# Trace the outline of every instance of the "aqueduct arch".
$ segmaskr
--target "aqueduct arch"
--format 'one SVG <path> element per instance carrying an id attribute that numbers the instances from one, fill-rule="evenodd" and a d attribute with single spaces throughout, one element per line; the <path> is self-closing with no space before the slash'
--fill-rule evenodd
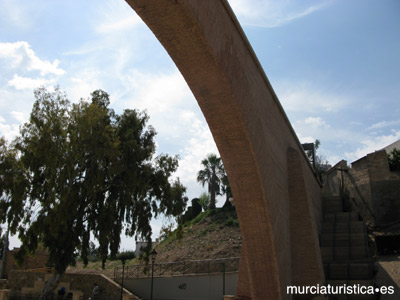
<path id="1" fill-rule="evenodd" d="M 321 222 L 320 187 L 306 158 L 299 142 L 264 72 L 229 5 L 226 0 L 126 0 L 144 21 L 165 48 L 182 74 L 196 98 L 209 126 L 224 163 L 235 199 L 243 241 L 237 296 L 241 299 L 291 299 L 286 293 L 286 285 L 304 285 L 323 284 L 324 278 L 317 233 L 317 228 Z"/>

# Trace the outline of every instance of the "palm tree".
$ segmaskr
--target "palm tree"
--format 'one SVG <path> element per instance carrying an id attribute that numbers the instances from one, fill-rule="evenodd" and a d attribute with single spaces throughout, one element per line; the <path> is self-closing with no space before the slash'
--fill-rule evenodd
<path id="1" fill-rule="evenodd" d="M 222 178 L 221 179 L 221 188 L 222 194 L 224 194 L 226 195 L 226 199 L 224 204 L 223 207 L 231 207 L 232 205 L 229 199 L 233 196 L 231 190 L 228 178 L 225 172 Z"/>
<path id="2" fill-rule="evenodd" d="M 198 171 L 197 181 L 201 183 L 203 187 L 207 182 L 208 186 L 208 191 L 210 195 L 210 203 L 209 208 L 213 210 L 216 206 L 216 195 L 220 195 L 220 191 L 222 178 L 225 172 L 224 169 L 221 158 L 216 156 L 215 154 L 209 154 L 205 160 L 204 158 L 201 162 L 205 169 Z"/>

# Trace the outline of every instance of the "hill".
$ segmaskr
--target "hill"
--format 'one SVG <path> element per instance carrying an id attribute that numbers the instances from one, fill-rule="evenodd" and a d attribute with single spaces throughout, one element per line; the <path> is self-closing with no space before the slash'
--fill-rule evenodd
<path id="1" fill-rule="evenodd" d="M 157 254 L 157 262 L 169 262 L 187 260 L 194 260 L 235 257 L 239 257 L 242 243 L 237 216 L 234 208 L 218 208 L 201 213 L 192 220 L 186 223 L 183 228 L 183 237 L 178 238 L 179 234 L 178 229 L 173 232 L 163 241 L 156 247 Z"/>
<path id="2" fill-rule="evenodd" d="M 163 240 L 156 246 L 157 256 L 156 263 L 189 260 L 195 260 L 224 258 L 239 257 L 242 243 L 237 216 L 234 207 L 230 208 L 218 208 L 201 213 L 191 221 L 185 223 L 182 229 L 183 237 L 177 238 L 180 234 L 178 230 L 171 232 L 167 238 Z M 89 262 L 88 267 L 83 266 L 82 262 L 78 262 L 76 266 L 67 268 L 67 273 L 101 273 L 111 278 L 114 276 L 114 268 L 123 266 L 119 260 L 112 261 L 108 260 L 105 266 L 105 270 L 101 270 L 101 261 Z M 138 258 L 126 261 L 126 266 L 128 266 L 145 263 Z"/>

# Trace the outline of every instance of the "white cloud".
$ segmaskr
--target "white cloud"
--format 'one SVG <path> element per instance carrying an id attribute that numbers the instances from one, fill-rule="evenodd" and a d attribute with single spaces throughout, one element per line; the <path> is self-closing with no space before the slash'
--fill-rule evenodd
<path id="1" fill-rule="evenodd" d="M 18 90 L 29 89 L 33 89 L 37 88 L 41 86 L 46 86 L 54 83 L 54 80 L 47 80 L 43 78 L 37 78 L 35 79 L 27 77 L 22 77 L 15 74 L 13 78 L 13 79 L 8 81 L 8 85 L 12 86 Z"/>
<path id="2" fill-rule="evenodd" d="M 281 1 L 265 0 L 228 0 L 238 18 L 243 25 L 263 27 L 269 28 L 282 26 L 295 20 L 302 18 L 326 7 L 329 5 L 329 1 L 316 2 L 313 4 L 309 4 L 292 0 Z"/>
<path id="3" fill-rule="evenodd" d="M 308 113 L 315 113 L 326 112 L 333 113 L 345 107 L 351 101 L 345 96 L 338 94 L 333 94 L 319 87 L 314 86 L 311 84 L 306 82 L 300 83 L 295 83 L 292 82 L 288 83 L 281 83 L 277 85 L 276 90 L 283 107 L 287 112 L 292 111 Z"/>
<path id="4" fill-rule="evenodd" d="M 19 124 L 8 124 L 6 123 L 4 118 L 0 118 L 0 136 L 3 136 L 9 141 L 13 140 L 19 133 Z"/>
<path id="5" fill-rule="evenodd" d="M 137 25 L 141 24 L 141 19 L 136 14 L 129 17 L 127 17 L 116 22 L 107 23 L 99 25 L 96 29 L 97 32 L 102 33 L 110 33 L 114 31 L 127 30 L 132 28 Z"/>
<path id="6" fill-rule="evenodd" d="M 400 139 L 400 130 L 391 130 L 391 134 L 379 136 L 370 136 L 360 142 L 362 146 L 357 148 L 354 152 L 346 152 L 345 155 L 347 159 L 353 161 L 362 157 L 370 153 L 380 150 L 396 141 Z"/>
<path id="7" fill-rule="evenodd" d="M 124 1 L 111 0 L 106 3 L 100 7 L 97 13 L 99 17 L 98 20 L 102 20 L 94 25 L 95 27 L 95 31 L 102 34 L 108 34 L 116 31 L 129 30 L 133 28 L 138 25 L 143 24 L 140 18 L 135 12 L 134 10 L 130 8 L 128 4 Z"/>
<path id="8" fill-rule="evenodd" d="M 150 118 L 149 123 L 155 128 L 158 133 L 156 138 L 158 143 L 164 148 L 160 150 L 165 152 L 165 145 L 178 152 L 169 154 L 179 154 L 180 158 L 179 167 L 175 175 L 180 178 L 181 182 L 187 187 L 188 197 L 191 199 L 200 195 L 207 187 L 203 188 L 196 180 L 197 173 L 201 168 L 201 160 L 205 158 L 207 154 L 212 153 L 219 154 L 208 126 L 201 112 L 195 99 L 179 71 L 175 69 L 172 73 L 162 73 L 154 74 L 141 72 L 133 70 L 121 77 L 122 83 L 126 88 L 126 92 L 121 92 L 118 100 L 114 101 L 113 107 L 146 109 Z"/>
<path id="9" fill-rule="evenodd" d="M 52 62 L 45 60 L 40 59 L 31 48 L 30 43 L 23 41 L 12 43 L 0 43 L 0 59 L 4 59 L 7 60 L 11 68 L 21 68 L 28 71 L 39 71 L 42 76 L 49 74 L 60 75 L 64 74 L 66 72 L 58 67 L 59 63 L 57 59 Z"/>
<path id="10" fill-rule="evenodd" d="M 391 126 L 398 125 L 400 124 L 400 120 L 397 120 L 393 121 L 384 121 L 376 123 L 370 126 L 367 130 L 380 129 Z"/>
<path id="11" fill-rule="evenodd" d="M 30 115 L 25 112 L 16 111 L 12 111 L 11 114 L 14 118 L 15 119 L 21 124 L 22 124 L 28 121 L 29 116 Z"/>
<path id="12" fill-rule="evenodd" d="M 303 136 L 299 133 L 298 135 L 297 133 L 298 138 L 302 144 L 305 143 L 314 143 L 316 139 L 314 137 L 310 136 Z"/>
<path id="13" fill-rule="evenodd" d="M 299 139 L 303 143 L 308 143 L 315 142 L 316 139 L 320 139 L 328 134 L 325 133 L 331 130 L 330 125 L 325 122 L 321 117 L 308 117 L 303 120 L 294 121 L 293 126 Z"/>
<path id="14" fill-rule="evenodd" d="M 322 118 L 318 117 L 309 117 L 304 120 L 304 123 L 312 127 L 313 128 L 328 128 L 330 127 Z"/>
<path id="15" fill-rule="evenodd" d="M 92 92 L 98 89 L 104 89 L 102 80 L 101 79 L 102 75 L 101 71 L 95 68 L 85 68 L 80 70 L 76 76 L 69 78 L 69 81 L 65 88 L 68 94 L 70 102 L 78 102 L 81 98 L 85 99 L 89 97 Z"/>
<path id="16" fill-rule="evenodd" d="M 176 70 L 168 74 L 158 74 L 144 73 L 134 70 L 121 77 L 122 81 L 126 88 L 126 94 L 122 96 L 123 100 L 116 101 L 115 105 L 122 108 L 137 108 L 141 110 L 147 110 L 150 117 L 150 122 L 155 128 L 159 134 L 160 138 L 168 139 L 172 141 L 176 139 L 184 139 L 189 136 L 195 122 L 191 115 L 191 111 L 199 111 L 196 101 L 181 74 Z"/>
<path id="17" fill-rule="evenodd" d="M 194 118 L 191 130 L 195 132 L 189 140 L 185 142 L 186 145 L 180 153 L 181 158 L 178 171 L 176 172 L 176 176 L 180 178 L 182 183 L 187 186 L 190 198 L 199 197 L 201 193 L 207 189 L 207 187 L 203 188 L 197 181 L 197 173 L 202 167 L 201 162 L 210 152 L 219 155 L 217 148 L 210 131 L 207 125 L 197 118 Z"/>

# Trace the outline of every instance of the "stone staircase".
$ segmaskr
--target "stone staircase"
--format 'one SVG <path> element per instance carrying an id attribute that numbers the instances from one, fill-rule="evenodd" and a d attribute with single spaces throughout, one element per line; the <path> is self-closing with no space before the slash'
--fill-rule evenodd
<path id="1" fill-rule="evenodd" d="M 322 197 L 324 220 L 322 225 L 320 237 L 320 244 L 321 252 L 324 268 L 326 283 L 335 286 L 351 285 L 370 286 L 374 286 L 374 264 L 370 249 L 368 245 L 368 238 L 365 223 L 360 220 L 358 213 L 343 211 L 343 203 L 340 196 Z M 331 295 L 328 299 L 379 299 L 374 295 L 345 295 Z"/>

